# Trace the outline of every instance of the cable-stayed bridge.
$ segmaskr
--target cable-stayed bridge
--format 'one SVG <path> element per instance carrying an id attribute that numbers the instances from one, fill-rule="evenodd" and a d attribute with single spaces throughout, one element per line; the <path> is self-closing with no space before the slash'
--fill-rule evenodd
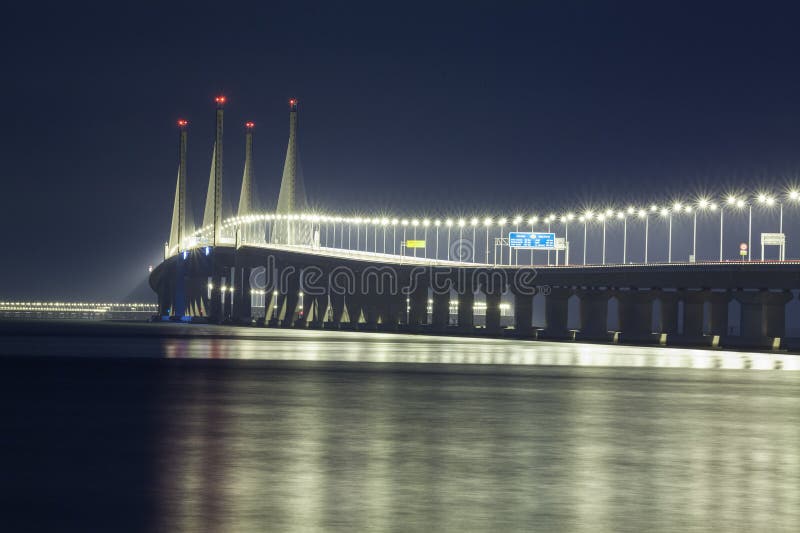
<path id="1" fill-rule="evenodd" d="M 254 123 L 245 124 L 245 163 L 237 214 L 225 219 L 222 214 L 223 122 L 225 97 L 217 97 L 216 131 L 202 226 L 196 229 L 187 211 L 187 121 L 179 121 L 179 160 L 172 223 L 163 263 L 153 270 L 150 282 L 159 297 L 159 314 L 167 320 L 255 323 L 288 327 L 322 327 L 502 334 L 526 337 L 607 339 L 637 342 L 655 341 L 780 347 L 786 336 L 786 305 L 800 286 L 800 262 L 787 257 L 783 210 L 800 202 L 799 191 L 743 193 L 648 204 L 607 207 L 537 215 L 408 217 L 387 213 L 352 215 L 321 212 L 309 209 L 298 153 L 298 101 L 290 99 L 290 133 L 276 210 L 263 213 L 254 209 L 252 151 Z M 753 233 L 753 211 L 771 216 L 772 232 Z M 533 324 L 534 305 L 544 305 L 544 324 Z M 731 301 L 739 308 L 738 317 L 730 316 Z M 476 330 L 476 310 L 484 321 Z M 577 312 L 568 303 L 577 298 Z M 708 245 L 710 233 L 717 242 Z"/>

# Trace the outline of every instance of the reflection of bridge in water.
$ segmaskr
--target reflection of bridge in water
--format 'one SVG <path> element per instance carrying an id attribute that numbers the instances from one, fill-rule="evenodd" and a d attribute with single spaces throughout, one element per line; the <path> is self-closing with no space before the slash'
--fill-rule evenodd
<path id="1" fill-rule="evenodd" d="M 786 306 L 800 286 L 800 261 L 743 261 L 723 256 L 726 211 L 748 215 L 748 242 L 752 244 L 752 207 L 779 209 L 778 234 L 783 235 L 783 198 L 762 194 L 751 199 L 735 195 L 717 203 L 707 198 L 661 206 L 629 207 L 534 217 L 482 217 L 401 218 L 386 215 L 363 217 L 324 214 L 308 209 L 297 150 L 297 101 L 290 100 L 290 134 L 277 209 L 267 213 L 254 209 L 252 153 L 253 123 L 247 123 L 245 168 L 237 215 L 222 217 L 222 123 L 224 98 L 218 98 L 216 137 L 202 227 L 195 231 L 186 210 L 186 121 L 180 121 L 180 157 L 172 225 L 163 263 L 151 274 L 151 285 L 159 296 L 159 314 L 167 319 L 266 324 L 287 327 L 319 327 L 499 334 L 530 337 L 779 347 L 786 344 Z M 556 234 L 561 249 L 535 251 L 508 247 L 510 231 L 539 231 Z M 692 228 L 690 261 L 673 262 L 673 222 Z M 719 249 L 698 254 L 697 233 L 718 222 Z M 669 233 L 657 243 L 650 226 L 658 220 Z M 587 264 L 587 250 L 600 256 L 599 264 Z M 788 192 L 785 201 L 797 200 L 798 193 Z M 603 238 L 588 239 L 589 228 Z M 784 258 L 784 247 L 779 247 L 778 258 Z"/>

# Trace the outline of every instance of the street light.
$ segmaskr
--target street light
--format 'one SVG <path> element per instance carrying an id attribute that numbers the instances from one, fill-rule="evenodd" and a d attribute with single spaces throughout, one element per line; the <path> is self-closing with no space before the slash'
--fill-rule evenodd
<path id="1" fill-rule="evenodd" d="M 608 213 L 612 210 L 607 210 L 606 212 L 598 214 L 598 220 L 602 222 L 602 264 L 605 265 L 606 263 L 606 220 L 609 216 Z"/>
<path id="2" fill-rule="evenodd" d="M 478 224 L 478 218 L 473 217 L 470 221 L 470 226 L 471 224 L 473 234 L 472 243 L 472 262 L 475 263 L 476 261 L 476 250 L 475 252 L 476 244 L 475 246 L 476 240 L 476 228 Z"/>
<path id="3" fill-rule="evenodd" d="M 373 231 L 373 252 L 377 254 L 377 239 L 378 227 L 380 224 L 380 219 L 378 218 L 374 218 L 372 219 Z"/>
<path id="4" fill-rule="evenodd" d="M 531 228 L 531 232 L 535 231 L 534 230 L 534 225 L 538 222 L 538 218 L 537 216 L 533 216 L 528 219 L 528 223 L 529 223 Z M 530 265 L 533 266 L 534 252 L 532 247 L 530 250 Z"/>
<path id="5" fill-rule="evenodd" d="M 493 222 L 491 218 L 488 217 L 484 219 L 484 225 L 486 233 L 486 237 L 485 260 L 485 264 L 489 264 L 488 256 L 489 254 L 489 236 L 490 228 Z"/>
<path id="6" fill-rule="evenodd" d="M 393 227 L 393 255 L 397 255 L 396 252 L 397 241 L 396 236 L 397 225 L 399 224 L 399 220 L 397 218 L 393 218 L 395 219 L 392 219 L 391 223 Z"/>
<path id="7" fill-rule="evenodd" d="M 435 258 L 438 262 L 439 258 L 439 228 L 441 225 L 441 220 L 439 219 L 435 219 L 434 223 L 436 234 L 435 256 Z"/>
<path id="8" fill-rule="evenodd" d="M 752 252 L 751 246 L 752 228 L 752 206 L 743 199 L 733 195 L 729 195 L 727 198 L 726 203 L 732 207 L 737 209 L 741 209 L 747 206 L 749 207 L 748 238 L 748 261 L 750 260 L 750 256 Z M 723 231 L 722 227 L 723 221 L 722 209 L 721 212 L 721 228 L 720 232 L 721 238 L 720 261 L 722 261 L 722 241 Z"/>
<path id="9" fill-rule="evenodd" d="M 497 221 L 500 228 L 500 260 L 498 264 L 503 264 L 503 246 L 502 242 L 503 236 L 503 230 L 505 223 L 506 225 L 507 219 L 505 218 L 501 218 Z M 510 261 L 510 251 L 509 253 L 509 263 Z"/>
<path id="10" fill-rule="evenodd" d="M 637 214 L 640 219 L 645 219 L 645 242 L 644 259 L 644 263 L 647 264 L 648 260 L 648 253 L 649 221 L 649 217 L 648 212 L 644 209 L 640 209 Z"/>
<path id="11" fill-rule="evenodd" d="M 669 209 L 665 207 L 660 210 L 660 215 L 664 218 L 668 220 L 668 262 L 671 262 L 672 226 L 672 215 Z"/>
<path id="12" fill-rule="evenodd" d="M 448 259 L 450 259 L 450 253 L 451 233 L 451 229 L 453 225 L 453 220 L 449 218 L 447 219 L 446 219 L 445 223 L 448 229 L 447 235 L 447 239 Z"/>
<path id="13" fill-rule="evenodd" d="M 697 221 L 698 211 L 704 211 L 710 208 L 711 204 L 707 198 L 700 198 L 697 202 L 697 209 L 694 210 L 693 221 L 693 253 L 694 261 L 697 261 L 697 251 L 696 247 L 697 241 Z"/>
<path id="14" fill-rule="evenodd" d="M 787 193 L 787 197 L 790 202 L 797 203 L 800 199 L 800 191 L 793 189 Z M 782 235 L 783 231 L 783 202 L 781 202 L 780 209 L 780 221 L 779 230 Z M 785 246 L 784 248 L 784 254 L 785 252 Z"/>
<path id="15" fill-rule="evenodd" d="M 409 219 L 401 219 L 401 225 L 403 229 L 401 249 L 402 255 L 405 256 L 406 254 L 407 234 L 407 227 L 409 223 Z"/>
<path id="16" fill-rule="evenodd" d="M 769 207 L 775 206 L 776 199 L 772 196 L 765 193 L 760 193 L 757 197 L 757 201 L 762 205 Z M 783 216 L 782 211 L 782 203 L 780 203 L 780 212 L 779 233 L 782 233 L 782 220 Z M 761 260 L 764 261 L 763 253 L 764 249 L 763 242 L 762 240 L 761 253 Z"/>
<path id="17" fill-rule="evenodd" d="M 587 244 L 588 226 L 588 221 L 592 219 L 593 215 L 592 211 L 586 211 L 584 215 L 578 218 L 584 223 L 583 253 L 583 265 L 586 265 Z"/>
<path id="18" fill-rule="evenodd" d="M 464 262 L 462 251 L 463 247 L 463 229 L 467 223 L 464 218 L 458 220 L 459 234 L 459 239 L 458 258 L 459 262 Z"/>
<path id="19" fill-rule="evenodd" d="M 519 232 L 519 225 L 522 221 L 522 217 L 517 215 L 514 219 L 515 229 L 516 232 Z M 518 249 L 516 249 L 514 255 L 514 262 L 515 266 L 518 265 Z"/>
<path id="20" fill-rule="evenodd" d="M 424 230 L 424 234 L 425 248 L 423 248 L 424 252 L 424 258 L 427 258 L 427 236 L 428 228 L 430 225 L 430 220 L 426 218 L 422 222 Z"/>

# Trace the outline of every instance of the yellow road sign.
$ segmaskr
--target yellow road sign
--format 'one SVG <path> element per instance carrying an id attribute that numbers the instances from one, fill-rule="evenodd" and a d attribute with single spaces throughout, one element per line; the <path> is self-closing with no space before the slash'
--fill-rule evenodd
<path id="1" fill-rule="evenodd" d="M 406 247 L 409 248 L 425 248 L 426 246 L 426 241 L 424 240 L 407 240 L 406 243 Z"/>

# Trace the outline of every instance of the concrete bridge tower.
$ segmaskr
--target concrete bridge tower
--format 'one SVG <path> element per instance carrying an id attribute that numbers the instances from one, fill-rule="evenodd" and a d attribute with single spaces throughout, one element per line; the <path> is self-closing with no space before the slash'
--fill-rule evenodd
<path id="1" fill-rule="evenodd" d="M 218 96 L 214 99 L 217 104 L 216 115 L 216 133 L 212 156 L 212 161 L 204 214 L 203 223 L 204 228 L 213 227 L 212 245 L 218 245 L 221 239 L 222 217 L 222 190 L 223 168 L 223 115 L 226 96 Z"/>
<path id="2" fill-rule="evenodd" d="M 186 164 L 187 154 L 187 127 L 188 121 L 181 119 L 177 122 L 179 130 L 178 172 L 171 228 L 169 238 L 168 247 L 170 252 L 174 251 L 179 252 L 184 245 L 184 240 L 187 234 L 192 232 L 194 228 L 188 227 L 187 220 L 186 186 L 187 178 L 187 168 Z"/>
<path id="3" fill-rule="evenodd" d="M 271 242 L 277 244 L 304 245 L 310 245 L 312 241 L 312 228 L 309 222 L 292 218 L 307 211 L 308 205 L 300 163 L 297 142 L 298 114 L 298 100 L 292 97 L 289 101 L 290 113 L 290 125 L 289 138 L 276 212 L 279 217 L 275 224 Z"/>
<path id="4" fill-rule="evenodd" d="M 240 217 L 252 213 L 254 209 L 253 202 L 253 179 L 252 174 L 253 170 L 252 161 L 252 151 L 254 123 L 248 121 L 245 125 L 245 162 L 240 196 L 237 215 Z"/>

